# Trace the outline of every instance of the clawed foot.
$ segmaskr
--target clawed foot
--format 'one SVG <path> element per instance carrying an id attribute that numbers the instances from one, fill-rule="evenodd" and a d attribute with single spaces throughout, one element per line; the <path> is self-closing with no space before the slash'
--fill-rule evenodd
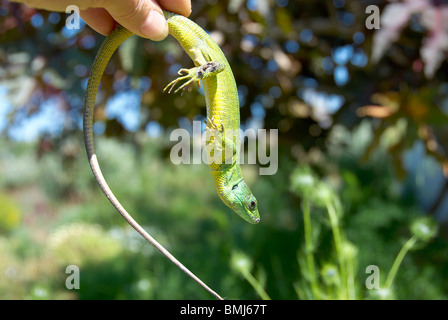
<path id="1" fill-rule="evenodd" d="M 177 73 L 181 76 L 171 82 L 163 89 L 164 93 L 167 89 L 169 94 L 176 85 L 179 81 L 188 80 L 183 84 L 174 91 L 176 94 L 179 90 L 183 90 L 182 95 L 185 90 L 191 91 L 195 83 L 196 83 L 200 89 L 200 80 L 217 74 L 224 70 L 225 65 L 219 62 L 211 61 L 197 67 L 189 69 L 180 69 Z"/>
<path id="2" fill-rule="evenodd" d="M 167 89 L 169 94 L 176 85 L 177 83 L 181 81 L 188 80 L 174 91 L 176 94 L 179 90 L 183 90 L 182 95 L 186 90 L 191 91 L 194 86 L 195 82 L 197 84 L 200 89 L 200 82 L 197 73 L 197 68 L 192 68 L 190 69 L 179 69 L 178 74 L 182 76 L 180 77 L 179 77 L 172 81 L 163 89 L 164 93 Z"/>
<path id="3" fill-rule="evenodd" d="M 221 133 L 225 132 L 224 131 L 224 128 L 222 124 L 221 124 L 219 128 L 218 125 L 214 122 L 214 118 L 212 117 L 211 119 L 209 118 L 205 121 L 207 129 L 211 130 L 215 130 Z"/>

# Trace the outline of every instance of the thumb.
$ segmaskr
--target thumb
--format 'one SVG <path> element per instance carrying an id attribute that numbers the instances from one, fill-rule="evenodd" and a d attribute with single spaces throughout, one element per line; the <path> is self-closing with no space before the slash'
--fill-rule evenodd
<path id="1" fill-rule="evenodd" d="M 122 1 L 107 1 L 105 7 L 105 8 L 116 21 L 132 32 L 142 37 L 157 41 L 162 40 L 168 36 L 168 25 L 160 7 L 154 0 L 129 0 L 125 1 L 121 0 Z"/>

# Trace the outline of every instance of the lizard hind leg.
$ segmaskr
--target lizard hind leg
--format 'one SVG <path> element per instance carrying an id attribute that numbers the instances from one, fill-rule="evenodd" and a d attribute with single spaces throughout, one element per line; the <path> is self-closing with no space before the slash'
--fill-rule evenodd
<path id="1" fill-rule="evenodd" d="M 236 148 L 231 136 L 227 136 L 225 132 L 222 124 L 218 125 L 215 122 L 213 118 L 207 118 L 206 125 L 206 143 L 207 159 L 207 163 L 212 169 L 217 170 L 221 170 L 228 166 L 233 164 L 233 158 L 236 152 Z"/>

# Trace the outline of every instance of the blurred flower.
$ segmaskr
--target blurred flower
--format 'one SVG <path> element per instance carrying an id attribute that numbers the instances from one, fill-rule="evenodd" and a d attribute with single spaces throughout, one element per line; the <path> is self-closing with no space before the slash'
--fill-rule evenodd
<path id="1" fill-rule="evenodd" d="M 315 191 L 312 196 L 312 198 L 315 204 L 320 206 L 325 207 L 330 203 L 334 203 L 333 202 L 337 197 L 333 189 L 328 183 L 324 182 L 319 182 L 316 186 Z"/>
<path id="2" fill-rule="evenodd" d="M 291 187 L 292 191 L 301 196 L 308 195 L 314 191 L 316 186 L 318 182 L 317 178 L 312 170 L 307 166 L 300 166 L 295 169 L 291 176 Z"/>
<path id="3" fill-rule="evenodd" d="M 358 249 L 357 248 L 353 243 L 346 241 L 345 240 L 342 244 L 342 253 L 344 257 L 346 257 L 347 260 L 352 259 L 354 259 L 358 253 Z"/>
<path id="4" fill-rule="evenodd" d="M 369 292 L 372 299 L 386 300 L 390 300 L 394 299 L 394 291 L 388 288 L 380 288 L 382 289 L 378 289 L 370 290 Z"/>
<path id="5" fill-rule="evenodd" d="M 235 251 L 233 252 L 232 252 L 230 264 L 233 269 L 243 274 L 245 274 L 250 273 L 250 272 L 252 268 L 252 262 L 249 257 L 245 254 L 239 251 Z"/>
<path id="6" fill-rule="evenodd" d="M 338 197 L 334 190 L 328 182 L 324 181 L 320 181 L 316 174 L 312 170 L 309 166 L 298 166 L 293 172 L 291 176 L 291 190 L 298 195 L 304 197 L 308 197 L 314 204 L 318 206 L 325 207 L 330 204 L 334 206 L 337 201 Z"/>
<path id="7" fill-rule="evenodd" d="M 411 224 L 411 231 L 416 238 L 424 242 L 428 242 L 429 241 L 436 236 L 438 229 L 437 223 L 430 217 L 429 216 L 425 216 L 417 219 Z"/>
<path id="8" fill-rule="evenodd" d="M 321 275 L 323 280 L 327 286 L 334 285 L 338 284 L 340 282 L 340 278 L 337 266 L 333 264 L 329 263 L 325 263 L 327 264 L 324 264 L 321 270 Z"/>
<path id="9" fill-rule="evenodd" d="M 99 225 L 95 225 L 84 223 L 71 223 L 73 224 L 64 225 L 58 228 L 49 238 L 49 244 L 55 255 L 65 264 L 74 264 L 79 266 L 90 263 L 96 263 L 109 260 L 119 256 L 124 250 L 122 244 L 103 230 Z"/>

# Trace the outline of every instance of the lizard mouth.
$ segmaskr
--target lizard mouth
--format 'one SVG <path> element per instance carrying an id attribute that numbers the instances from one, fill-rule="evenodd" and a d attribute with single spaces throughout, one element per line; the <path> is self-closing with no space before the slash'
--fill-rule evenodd
<path id="1" fill-rule="evenodd" d="M 250 215 L 250 219 L 244 219 L 247 221 L 252 224 L 256 224 L 260 222 L 260 218 L 259 217 L 255 217 L 252 215 Z"/>

